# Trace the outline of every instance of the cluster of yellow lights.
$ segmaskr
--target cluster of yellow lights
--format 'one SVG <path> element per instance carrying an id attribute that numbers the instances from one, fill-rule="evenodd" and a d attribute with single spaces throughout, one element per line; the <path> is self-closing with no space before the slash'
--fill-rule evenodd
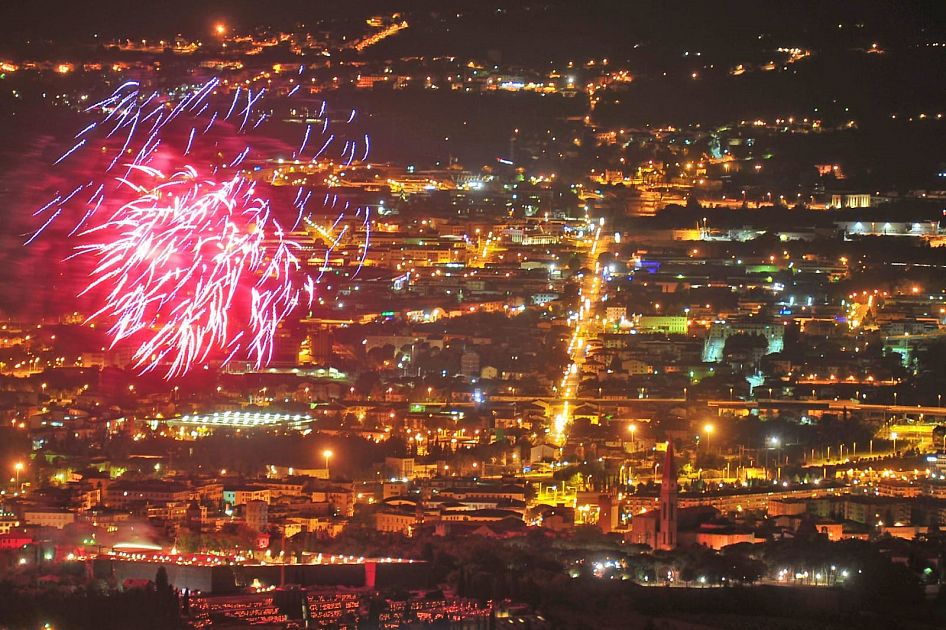
<path id="1" fill-rule="evenodd" d="M 275 425 L 287 422 L 297 422 L 312 419 L 310 415 L 254 412 L 227 411 L 201 415 L 186 415 L 176 420 L 181 423 L 199 425 L 246 426 Z"/>

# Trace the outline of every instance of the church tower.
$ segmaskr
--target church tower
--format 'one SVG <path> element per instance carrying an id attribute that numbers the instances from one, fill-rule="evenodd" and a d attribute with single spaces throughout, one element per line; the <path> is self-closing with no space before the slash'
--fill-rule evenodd
<path id="1" fill-rule="evenodd" d="M 659 505 L 660 513 L 657 548 L 665 550 L 674 549 L 677 545 L 677 473 L 674 462 L 672 442 L 668 441 L 663 468 Z"/>

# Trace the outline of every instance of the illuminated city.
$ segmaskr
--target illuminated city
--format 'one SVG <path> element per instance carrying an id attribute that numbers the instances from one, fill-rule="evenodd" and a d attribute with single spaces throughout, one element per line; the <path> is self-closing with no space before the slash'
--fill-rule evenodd
<path id="1" fill-rule="evenodd" d="M 946 118 L 946 6 L 916 0 L 797 3 L 522 0 L 315 3 L 302 1 L 126 3 L 39 0 L 0 7 L 0 235 L 0 630 L 199 628 L 728 629 L 946 628 Z"/>

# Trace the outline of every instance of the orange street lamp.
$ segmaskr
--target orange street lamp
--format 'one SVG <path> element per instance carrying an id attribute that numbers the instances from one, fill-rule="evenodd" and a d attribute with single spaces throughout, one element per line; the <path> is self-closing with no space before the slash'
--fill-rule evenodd
<path id="1" fill-rule="evenodd" d="M 325 461 L 325 467 L 327 471 L 329 467 L 329 461 L 333 456 L 333 451 L 329 449 L 325 449 L 322 453 L 323 457 Z"/>
<path id="2" fill-rule="evenodd" d="M 15 478 L 17 491 L 19 491 L 20 483 L 20 473 L 24 468 L 23 462 L 16 462 L 14 465 L 15 474 Z"/>

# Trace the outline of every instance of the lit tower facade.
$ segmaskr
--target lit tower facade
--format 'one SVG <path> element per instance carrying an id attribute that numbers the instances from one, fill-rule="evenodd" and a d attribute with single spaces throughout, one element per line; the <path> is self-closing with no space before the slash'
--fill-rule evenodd
<path id="1" fill-rule="evenodd" d="M 674 549 L 677 545 L 677 496 L 678 492 L 677 483 L 677 473 L 674 462 L 672 442 L 668 441 L 663 468 L 662 480 L 659 505 L 660 512 L 657 548 L 665 550 Z"/>

